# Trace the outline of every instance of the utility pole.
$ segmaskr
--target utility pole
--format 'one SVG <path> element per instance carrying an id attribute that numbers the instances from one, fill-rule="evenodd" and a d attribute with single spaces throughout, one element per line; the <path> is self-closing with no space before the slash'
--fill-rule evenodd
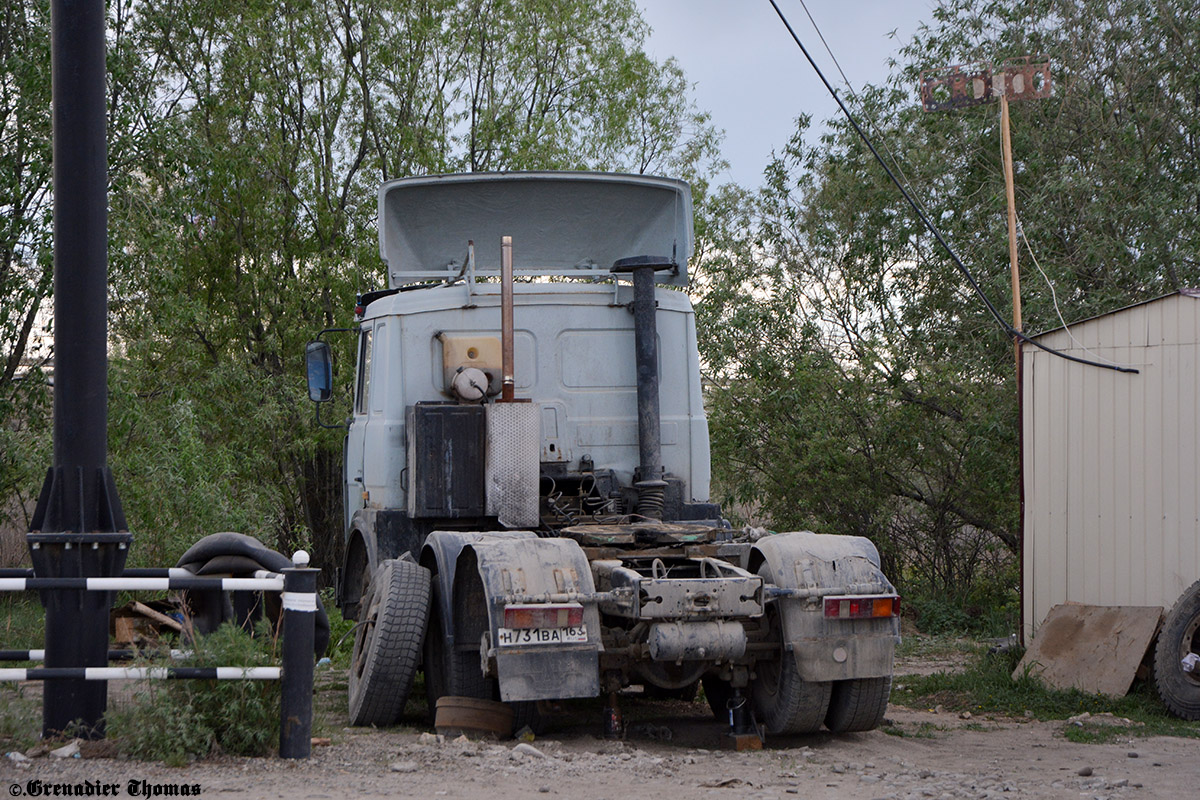
<path id="1" fill-rule="evenodd" d="M 1027 56 L 1006 62 L 998 67 L 985 63 L 955 66 L 940 70 L 924 71 L 921 76 L 921 96 L 925 111 L 951 110 L 1000 101 L 1001 136 L 1007 207 L 1007 220 L 1012 297 L 1014 359 L 1017 394 L 1018 451 L 1020 594 L 1021 616 L 1019 627 L 1019 640 L 1024 644 L 1025 618 L 1024 610 L 1025 586 L 1023 399 L 1020 278 L 1019 274 L 1014 182 L 1009 105 L 1009 99 L 1035 99 L 1049 97 L 1052 87 L 1049 63 L 1044 59 Z"/>

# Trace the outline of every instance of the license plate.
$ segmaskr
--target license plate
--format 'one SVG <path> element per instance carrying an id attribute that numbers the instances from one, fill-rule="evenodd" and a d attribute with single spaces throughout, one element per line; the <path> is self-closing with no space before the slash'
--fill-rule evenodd
<path id="1" fill-rule="evenodd" d="M 532 628 L 520 629 L 498 628 L 497 639 L 499 647 L 572 643 L 582 643 L 587 642 L 587 631 L 584 625 L 570 627 L 552 628 Z"/>

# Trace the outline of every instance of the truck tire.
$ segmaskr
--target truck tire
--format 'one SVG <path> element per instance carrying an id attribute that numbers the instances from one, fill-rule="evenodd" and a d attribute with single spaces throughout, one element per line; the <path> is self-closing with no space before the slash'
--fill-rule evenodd
<path id="1" fill-rule="evenodd" d="M 429 724 L 435 723 L 437 700 L 444 696 L 465 697 L 486 700 L 499 700 L 499 688 L 496 681 L 483 675 L 480 662 L 479 645 L 476 635 L 487 629 L 488 625 L 484 603 L 478 596 L 470 600 L 459 596 L 454 604 L 460 635 L 464 633 L 471 638 L 473 647 L 451 647 L 446 644 L 439 597 L 441 590 L 440 582 L 434 579 L 434 601 L 424 648 L 424 668 Z M 513 734 L 528 726 L 536 736 L 545 730 L 545 722 L 535 701 L 508 702 L 513 712 Z M 461 572 L 456 592 L 482 592 L 482 586 L 470 568 Z"/>
<path id="2" fill-rule="evenodd" d="M 398 719 L 407 701 L 420 658 L 430 603 L 430 576 L 428 570 L 409 561 L 387 560 L 376 569 L 360 605 L 359 628 L 356 632 L 349 677 L 349 715 L 352 726 L 390 725 Z"/>
<path id="3" fill-rule="evenodd" d="M 773 604 L 766 613 L 770 640 L 778 644 L 777 657 L 757 662 L 756 677 L 751 683 L 750 694 L 754 713 L 758 721 L 765 725 L 768 733 L 781 734 L 796 734 L 816 732 L 820 729 L 829 708 L 832 682 L 819 682 L 805 681 L 800 677 L 794 657 L 784 647 L 782 620 L 778 604 Z M 764 562 L 757 573 L 768 583 L 775 583 L 769 563 Z"/>
<path id="4" fill-rule="evenodd" d="M 830 701 L 825 723 L 830 731 L 837 733 L 866 731 L 875 729 L 881 724 L 887 708 L 892 681 L 891 676 L 837 681 L 833 683 Z"/>
<path id="5" fill-rule="evenodd" d="M 1154 676 L 1159 696 L 1172 714 L 1186 720 L 1200 720 L 1200 672 L 1185 672 L 1181 662 L 1188 654 L 1200 654 L 1200 581 L 1196 581 L 1182 594 L 1168 614 L 1159 633 L 1154 660 Z"/>
<path id="6" fill-rule="evenodd" d="M 471 650 L 450 647 L 446 643 L 438 598 L 440 589 L 435 580 L 433 609 L 429 617 L 428 631 L 424 644 L 424 667 L 425 683 L 428 705 L 428 720 L 431 725 L 435 721 L 437 700 L 445 695 L 481 699 L 493 699 L 493 682 L 482 675 L 477 642 Z"/>

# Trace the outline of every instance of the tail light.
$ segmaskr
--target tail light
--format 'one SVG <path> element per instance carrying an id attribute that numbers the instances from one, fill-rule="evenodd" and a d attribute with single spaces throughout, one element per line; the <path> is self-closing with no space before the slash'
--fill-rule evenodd
<path id="1" fill-rule="evenodd" d="M 504 627 L 510 629 L 535 629 L 577 627 L 583 624 L 583 605 L 576 603 L 566 604 L 508 604 L 504 610 Z"/>
<path id="2" fill-rule="evenodd" d="M 838 596 L 824 598 L 824 616 L 829 619 L 857 619 L 898 617 L 900 613 L 900 598 L 897 594 L 889 596 L 864 596 L 860 597 Z"/>

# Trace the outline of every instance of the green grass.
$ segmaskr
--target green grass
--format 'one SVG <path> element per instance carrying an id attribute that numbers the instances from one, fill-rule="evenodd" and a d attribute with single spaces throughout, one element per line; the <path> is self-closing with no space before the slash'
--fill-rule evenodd
<path id="1" fill-rule="evenodd" d="M 349 667 L 355 638 L 355 634 L 351 633 L 356 623 L 352 620 L 343 619 L 341 610 L 336 607 L 333 589 L 327 588 L 321 592 L 321 598 L 327 613 L 330 624 L 330 640 L 329 649 L 326 654 L 331 660 L 333 669 L 344 670 Z"/>
<path id="2" fill-rule="evenodd" d="M 35 592 L 0 594 L 0 649 L 41 649 L 44 645 L 44 610 Z"/>
<path id="3" fill-rule="evenodd" d="M 40 694 L 33 695 L 24 687 L 13 683 L 5 682 L 0 684 L 0 753 L 12 751 L 25 751 L 37 743 L 41 732 L 42 704 Z"/>
<path id="4" fill-rule="evenodd" d="M 1138 726 L 1112 725 L 1090 725 L 1086 723 L 1082 726 L 1068 725 L 1064 730 L 1064 737 L 1068 740 L 1076 743 L 1095 744 L 1107 743 L 1120 738 L 1127 739 L 1134 736 L 1157 735 L 1177 735 L 1184 736 L 1188 734 L 1173 734 L 1169 732 L 1162 732 L 1144 733 L 1142 727 Z"/>
<path id="5" fill-rule="evenodd" d="M 1118 736 L 1144 736 L 1165 735 L 1200 738 L 1200 723 L 1183 721 L 1169 715 L 1151 687 L 1140 682 L 1128 696 L 1115 699 L 1076 690 L 1063 691 L 1049 689 L 1027 671 L 1015 680 L 1011 677 L 1021 656 L 1019 649 L 993 654 L 981 653 L 963 672 L 904 677 L 901 688 L 893 690 L 890 702 L 912 708 L 931 710 L 939 705 L 948 711 L 1020 718 L 1029 716 L 1041 720 L 1060 720 L 1086 712 L 1093 714 L 1109 713 L 1141 725 L 1105 726 L 1084 723 L 1084 727 L 1068 726 L 1065 736 L 1074 742 L 1109 741 Z"/>
<path id="6" fill-rule="evenodd" d="M 927 722 L 921 722 L 914 729 L 908 730 L 904 729 L 898 725 L 886 725 L 881 729 L 885 734 L 902 738 L 910 738 L 931 739 L 936 738 L 939 733 L 947 730 L 946 726 L 942 726 Z"/>

